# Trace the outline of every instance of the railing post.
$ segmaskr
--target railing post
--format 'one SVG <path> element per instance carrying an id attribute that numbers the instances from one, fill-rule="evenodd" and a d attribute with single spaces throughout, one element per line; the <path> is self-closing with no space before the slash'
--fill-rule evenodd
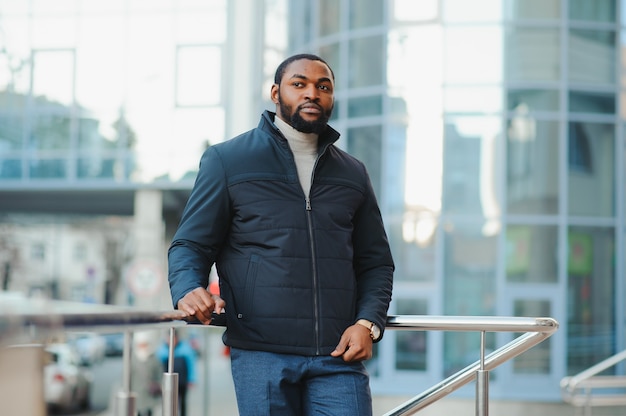
<path id="1" fill-rule="evenodd" d="M 169 342 L 168 371 L 164 373 L 162 382 L 163 416 L 178 416 L 178 374 L 173 372 L 174 368 L 174 337 L 175 329 L 170 327 Z"/>
<path id="2" fill-rule="evenodd" d="M 476 416 L 488 416 L 489 412 L 489 371 L 485 369 L 485 335 L 486 335 L 485 331 L 481 331 L 480 362 L 476 375 Z"/>
<path id="3" fill-rule="evenodd" d="M 136 409 L 136 395 L 131 390 L 131 367 L 132 345 L 132 333 L 129 331 L 125 331 L 124 336 L 123 365 L 123 389 L 117 393 L 115 407 L 115 416 L 134 416 L 137 414 Z"/>

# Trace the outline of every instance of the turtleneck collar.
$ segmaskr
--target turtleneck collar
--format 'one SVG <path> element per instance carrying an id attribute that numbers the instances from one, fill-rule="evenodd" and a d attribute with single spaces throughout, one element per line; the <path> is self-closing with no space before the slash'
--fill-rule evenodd
<path id="1" fill-rule="evenodd" d="M 317 154 L 318 135 L 314 133 L 304 133 L 297 130 L 284 121 L 278 116 L 274 116 L 274 122 L 276 126 L 286 138 L 291 148 L 294 153 L 302 153 Z"/>

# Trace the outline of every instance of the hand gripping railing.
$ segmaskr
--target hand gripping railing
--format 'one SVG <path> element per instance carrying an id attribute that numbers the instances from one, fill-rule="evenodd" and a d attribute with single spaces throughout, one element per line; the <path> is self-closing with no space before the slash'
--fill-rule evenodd
<path id="1" fill-rule="evenodd" d="M 384 415 L 388 416 L 411 415 L 476 379 L 476 416 L 487 416 L 489 411 L 488 404 L 488 387 L 489 371 L 503 363 L 519 355 L 548 338 L 558 329 L 558 322 L 551 318 L 503 317 L 485 317 L 477 316 L 473 317 L 457 316 L 403 316 L 390 316 L 387 323 L 387 329 L 398 330 L 424 330 L 459 331 L 467 332 L 472 331 L 481 332 L 481 339 L 480 360 L 470 365 Z M 485 357 L 485 332 L 526 332 L 523 334 Z"/>

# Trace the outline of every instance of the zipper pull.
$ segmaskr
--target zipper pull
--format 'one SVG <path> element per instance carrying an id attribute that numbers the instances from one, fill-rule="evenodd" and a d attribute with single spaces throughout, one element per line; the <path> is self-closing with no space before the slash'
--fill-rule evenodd
<path id="1" fill-rule="evenodd" d="M 306 208 L 307 211 L 311 211 L 311 205 L 310 198 L 306 197 L 308 198 L 305 198 Z"/>

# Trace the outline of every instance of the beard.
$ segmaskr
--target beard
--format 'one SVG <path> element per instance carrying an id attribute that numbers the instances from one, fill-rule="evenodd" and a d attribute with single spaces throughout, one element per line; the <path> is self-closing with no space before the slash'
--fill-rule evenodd
<path id="1" fill-rule="evenodd" d="M 327 111 L 320 106 L 322 112 L 317 120 L 309 121 L 303 119 L 300 114 L 301 107 L 299 106 L 296 111 L 292 111 L 292 107 L 284 103 L 279 97 L 279 104 L 282 116 L 286 118 L 285 121 L 295 129 L 303 133 L 314 133 L 319 135 L 326 129 L 328 120 L 332 114 L 332 107 Z"/>

